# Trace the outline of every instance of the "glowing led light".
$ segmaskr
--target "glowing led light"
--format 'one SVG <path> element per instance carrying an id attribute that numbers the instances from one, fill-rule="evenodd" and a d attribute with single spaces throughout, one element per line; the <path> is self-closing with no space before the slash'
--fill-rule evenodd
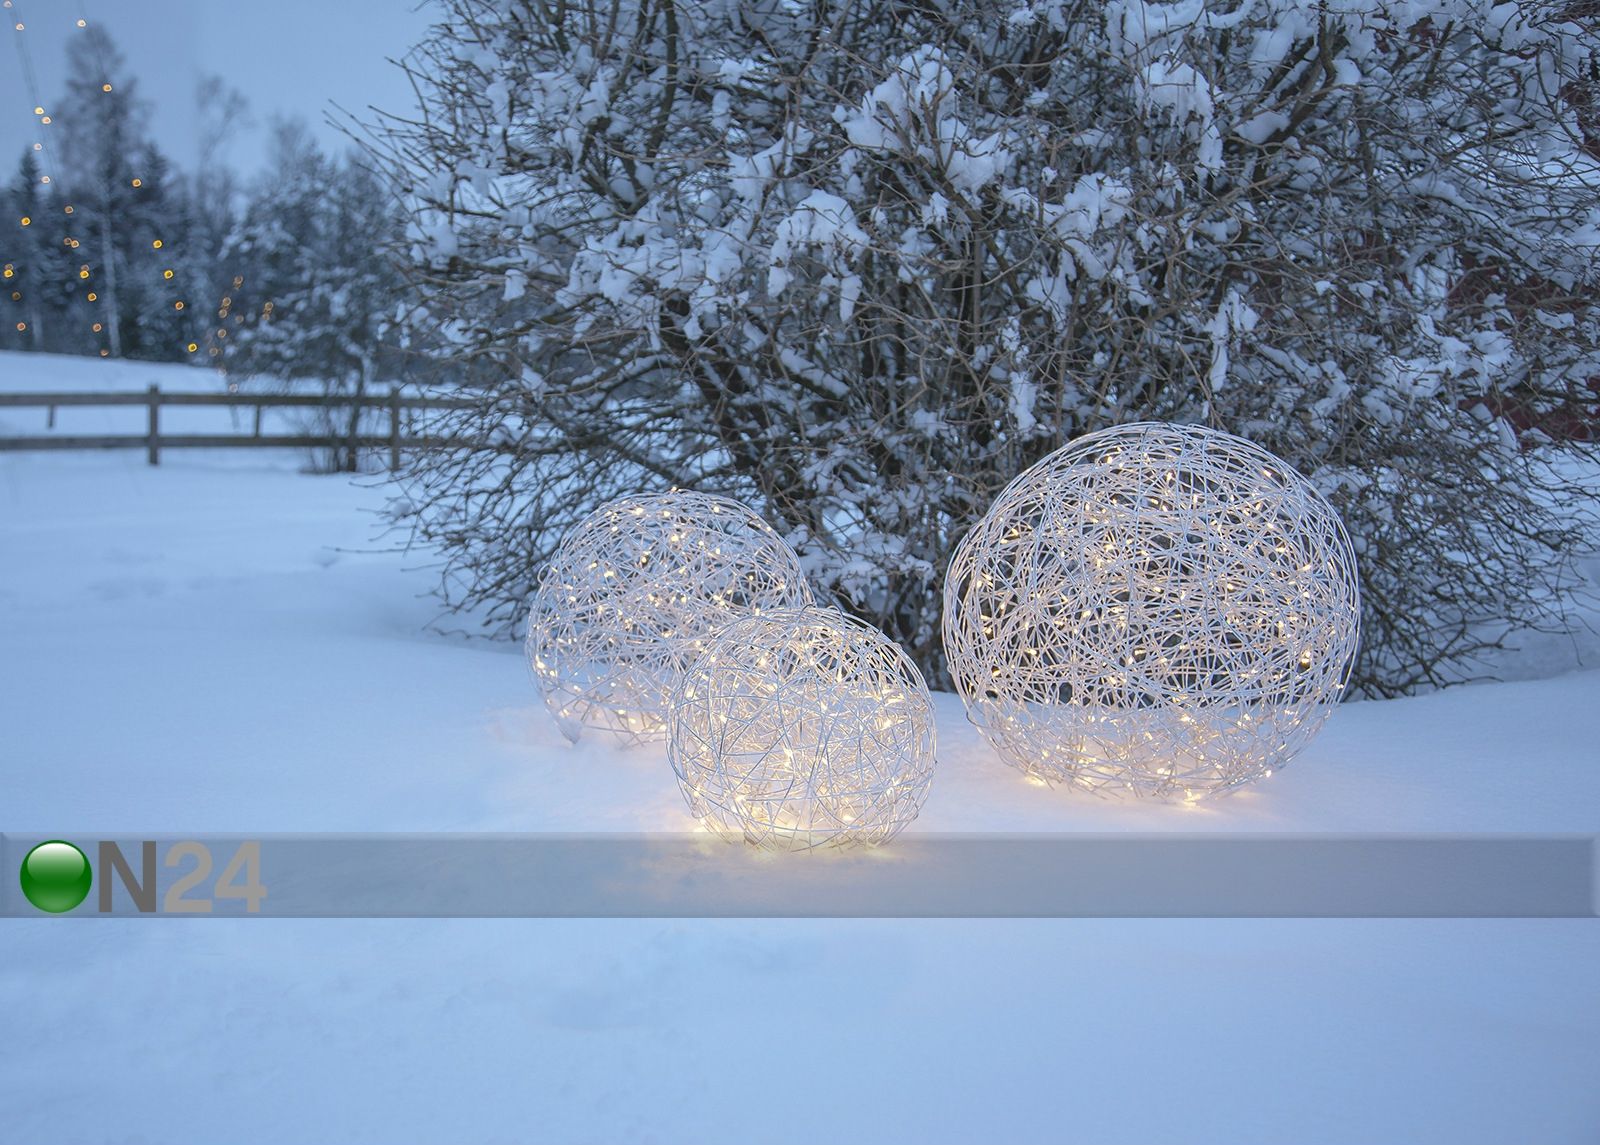
<path id="1" fill-rule="evenodd" d="M 157 239 L 152 241 L 152 249 L 162 249 L 163 245 L 163 240 Z"/>
<path id="2" fill-rule="evenodd" d="M 796 556 L 772 528 L 746 506 L 723 497 L 674 490 L 668 493 L 622 497 L 598 508 L 567 534 L 541 578 L 529 614 L 526 650 L 535 685 L 566 736 L 575 741 L 585 725 L 604 729 L 626 739 L 658 738 L 665 734 L 670 689 L 704 641 L 718 626 L 756 610 L 810 605 L 812 599 Z M 674 546 L 667 537 L 678 532 L 681 544 Z"/>
<path id="3" fill-rule="evenodd" d="M 109 94 L 113 89 L 111 83 L 104 83 L 102 86 L 102 91 Z"/>
<path id="4" fill-rule="evenodd" d="M 971 718 L 1003 758 L 1029 775 L 1109 794 L 1194 800 L 1247 783 L 1282 765 L 1315 735 L 1345 688 L 1358 642 L 1360 600 L 1354 553 L 1337 514 L 1309 483 L 1278 459 L 1249 441 L 1200 427 L 1141 423 L 1090 434 L 1052 454 L 1013 481 L 957 549 L 945 582 L 943 636 L 949 670 Z"/>
<path id="5" fill-rule="evenodd" d="M 133 178 L 131 181 L 131 187 L 138 188 L 142 187 L 142 180 L 139 178 Z"/>
<path id="6" fill-rule="evenodd" d="M 169 269 L 165 269 L 163 272 L 163 278 L 170 280 L 174 275 L 173 270 Z"/>
<path id="7" fill-rule="evenodd" d="M 678 680 L 670 709 L 669 758 L 691 812 L 716 833 L 775 850 L 882 843 L 915 819 L 926 798 L 935 763 L 935 724 L 928 690 L 913 663 L 897 645 L 873 628 L 832 608 L 779 608 L 733 621 L 707 637 L 705 650 Z"/>
<path id="8" fill-rule="evenodd" d="M 91 292 L 86 295 L 87 301 L 92 302 L 97 301 L 97 293 Z"/>
<path id="9" fill-rule="evenodd" d="M 187 350 L 189 353 L 193 353 L 197 351 L 198 347 L 196 343 L 190 342 L 187 346 Z"/>
<path id="10" fill-rule="evenodd" d="M 31 217 L 27 216 L 22 216 L 20 219 L 20 225 L 25 226 L 31 225 Z"/>

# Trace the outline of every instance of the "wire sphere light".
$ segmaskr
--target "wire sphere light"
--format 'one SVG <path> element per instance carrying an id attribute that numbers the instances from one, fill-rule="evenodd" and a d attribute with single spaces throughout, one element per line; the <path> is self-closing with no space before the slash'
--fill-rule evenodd
<path id="1" fill-rule="evenodd" d="M 661 494 L 624 496 L 599 507 L 566 536 L 539 583 L 529 618 L 526 649 L 535 684 L 568 740 L 576 741 L 584 725 L 607 730 L 625 740 L 648 740 L 665 735 L 670 689 L 714 629 L 745 614 L 811 604 L 812 597 L 796 555 L 768 524 L 742 503 L 716 495 L 676 491 Z"/>
<path id="2" fill-rule="evenodd" d="M 668 755 L 692 813 L 721 835 L 776 850 L 882 843 L 917 816 L 927 794 L 935 762 L 935 725 L 929 693 L 919 671 L 901 648 L 875 629 L 836 610 L 811 607 L 750 616 L 719 630 L 679 683 L 672 710 Z"/>
<path id="3" fill-rule="evenodd" d="M 1338 515 L 1307 481 L 1278 458 L 1247 440 L 1203 427 L 1140 422 L 1090 434 L 1056 451 L 1014 480 L 956 550 L 945 582 L 942 630 L 948 666 L 971 719 L 1007 762 L 1048 783 L 1065 782 L 1098 792 L 1196 801 L 1267 775 L 1299 751 L 1319 729 L 1346 686 L 1358 641 L 1359 591 L 1354 553 Z"/>

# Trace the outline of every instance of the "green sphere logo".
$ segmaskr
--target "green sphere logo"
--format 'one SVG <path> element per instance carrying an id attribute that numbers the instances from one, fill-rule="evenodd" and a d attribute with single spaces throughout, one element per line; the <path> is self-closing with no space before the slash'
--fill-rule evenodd
<path id="1" fill-rule="evenodd" d="M 89 862 L 83 852 L 71 843 L 58 840 L 42 842 L 30 850 L 24 859 L 20 871 L 21 888 L 28 900 L 38 909 L 52 913 L 61 913 L 72 910 L 87 898 L 92 882 L 92 873 Z"/>

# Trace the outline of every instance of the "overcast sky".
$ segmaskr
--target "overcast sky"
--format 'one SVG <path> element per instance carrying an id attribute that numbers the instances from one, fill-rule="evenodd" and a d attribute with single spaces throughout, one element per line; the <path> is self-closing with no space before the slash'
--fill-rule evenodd
<path id="1" fill-rule="evenodd" d="M 229 157 L 242 171 L 257 171 L 266 159 L 266 125 L 273 114 L 301 115 L 330 149 L 342 148 L 342 136 L 322 122 L 331 101 L 358 112 L 370 105 L 404 112 L 413 95 L 398 69 L 385 61 L 403 54 L 438 16 L 432 4 L 415 0 L 258 0 L 254 3 L 200 3 L 195 0 L 11 0 L 0 33 L 12 42 L 0 49 L 0 179 L 8 181 L 23 150 L 41 137 L 33 107 L 55 103 L 63 89 L 66 47 L 81 18 L 106 28 L 122 51 L 142 97 L 149 105 L 151 134 L 165 152 L 188 169 L 198 149 L 194 92 L 197 78 L 216 73 L 248 99 L 257 126 L 232 142 Z M 28 89 L 19 42 L 23 36 L 38 79 L 39 92 Z"/>

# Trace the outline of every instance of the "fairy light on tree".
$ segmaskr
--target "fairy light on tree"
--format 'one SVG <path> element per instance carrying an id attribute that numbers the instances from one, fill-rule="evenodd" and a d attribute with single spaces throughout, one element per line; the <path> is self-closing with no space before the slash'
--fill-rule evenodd
<path id="1" fill-rule="evenodd" d="M 25 145 L 38 164 L 0 193 L 8 202 L 7 217 L 27 216 L 29 233 L 55 207 L 78 220 L 70 234 L 52 234 L 41 244 L 10 227 L 0 228 L 0 253 L 17 266 L 18 298 L 8 300 L 28 310 L 28 348 L 161 359 L 185 358 L 199 331 L 191 305 L 196 259 L 185 251 L 192 218 L 190 192 L 171 177 L 169 164 L 147 137 L 137 86 L 106 33 L 81 16 L 70 24 L 66 89 L 60 100 L 41 97 L 28 36 L 13 37 L 38 134 Z M 214 232 L 229 207 L 202 210 Z M 86 283 L 80 266 L 91 263 L 94 291 L 70 289 Z M 23 191 L 23 182 L 31 181 L 44 195 Z"/>

